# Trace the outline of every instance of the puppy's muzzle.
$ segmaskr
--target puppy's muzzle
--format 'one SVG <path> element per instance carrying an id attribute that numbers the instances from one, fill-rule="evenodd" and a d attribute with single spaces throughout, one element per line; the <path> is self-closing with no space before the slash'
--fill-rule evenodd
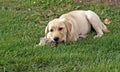
<path id="1" fill-rule="evenodd" d="M 57 42 L 59 41 L 59 37 L 54 37 L 54 41 Z"/>

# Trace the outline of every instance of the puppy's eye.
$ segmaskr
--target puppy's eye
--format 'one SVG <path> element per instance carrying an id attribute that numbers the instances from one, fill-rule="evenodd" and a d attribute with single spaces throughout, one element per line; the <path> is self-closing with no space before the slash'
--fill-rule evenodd
<path id="1" fill-rule="evenodd" d="M 60 31 L 64 28 L 60 27 L 59 30 Z"/>
<path id="2" fill-rule="evenodd" d="M 50 32 L 53 32 L 53 29 L 50 29 Z"/>

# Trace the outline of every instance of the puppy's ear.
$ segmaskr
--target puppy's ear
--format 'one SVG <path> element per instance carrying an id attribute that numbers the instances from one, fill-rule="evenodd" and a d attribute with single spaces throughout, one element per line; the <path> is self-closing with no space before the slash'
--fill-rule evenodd
<path id="1" fill-rule="evenodd" d="M 45 29 L 45 34 L 46 38 L 49 30 L 48 29 L 48 24 Z"/>
<path id="2" fill-rule="evenodd" d="M 70 37 L 71 33 L 72 26 L 70 22 L 66 20 L 64 21 L 67 31 L 67 37 Z"/>
<path id="3" fill-rule="evenodd" d="M 71 31 L 72 26 L 68 19 L 64 18 L 62 18 L 61 21 L 64 22 L 68 32 L 72 32 Z"/>

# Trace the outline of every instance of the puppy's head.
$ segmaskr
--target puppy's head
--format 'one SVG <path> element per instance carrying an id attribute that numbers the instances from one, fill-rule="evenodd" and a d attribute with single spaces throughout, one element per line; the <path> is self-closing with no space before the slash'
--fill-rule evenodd
<path id="1" fill-rule="evenodd" d="M 57 42 L 66 42 L 67 38 L 70 34 L 71 29 L 71 25 L 68 21 L 67 23 L 67 20 L 63 19 L 55 19 L 51 21 L 50 21 L 46 27 L 45 31 L 46 37 L 51 39 L 52 41 Z"/>

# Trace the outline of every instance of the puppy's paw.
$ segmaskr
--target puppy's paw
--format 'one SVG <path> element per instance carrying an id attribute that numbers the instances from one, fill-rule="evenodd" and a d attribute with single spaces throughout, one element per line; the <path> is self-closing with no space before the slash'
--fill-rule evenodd
<path id="1" fill-rule="evenodd" d="M 96 35 L 95 34 L 94 39 L 96 38 L 99 38 L 103 36 L 101 35 Z"/>

